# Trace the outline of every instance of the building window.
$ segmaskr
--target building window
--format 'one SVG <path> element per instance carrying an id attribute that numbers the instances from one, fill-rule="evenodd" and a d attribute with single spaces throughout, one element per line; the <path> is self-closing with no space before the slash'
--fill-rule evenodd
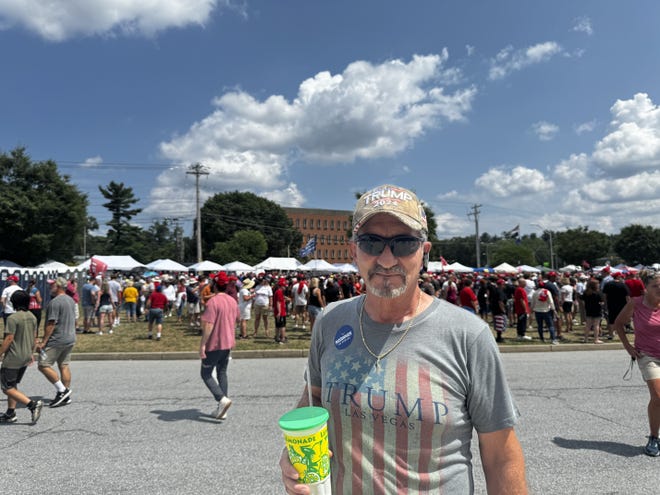
<path id="1" fill-rule="evenodd" d="M 300 220 L 298 217 L 296 220 L 295 226 L 296 224 L 296 228 L 300 228 Z"/>
<path id="2" fill-rule="evenodd" d="M 321 230 L 319 229 L 321 229 L 321 220 L 319 219 L 317 219 L 317 229 Z"/>
<path id="3" fill-rule="evenodd" d="M 331 250 L 331 254 L 330 258 L 334 260 L 335 256 L 335 250 L 333 250 L 335 249 Z"/>
<path id="4" fill-rule="evenodd" d="M 346 220 L 343 222 L 344 228 L 343 226 L 344 230 L 346 230 L 348 229 L 348 222 Z"/>
<path id="5" fill-rule="evenodd" d="M 333 230 L 334 230 L 334 220 L 331 220 L 330 223 L 330 229 Z"/>
<path id="6" fill-rule="evenodd" d="M 324 230 L 327 230 L 328 228 L 328 220 L 326 220 L 328 219 L 324 220 L 323 225 L 324 223 Z"/>
<path id="7" fill-rule="evenodd" d="M 307 219 L 303 219 L 303 229 L 306 229 L 307 227 Z"/>

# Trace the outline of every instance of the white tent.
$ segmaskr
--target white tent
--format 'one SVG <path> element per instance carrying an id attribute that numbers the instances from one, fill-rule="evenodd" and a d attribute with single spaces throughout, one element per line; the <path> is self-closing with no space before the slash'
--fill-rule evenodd
<path id="1" fill-rule="evenodd" d="M 151 270 L 158 271 L 171 271 L 186 272 L 188 271 L 188 267 L 170 259 L 160 259 L 152 262 L 145 266 Z"/>
<path id="2" fill-rule="evenodd" d="M 454 262 L 454 263 L 447 265 L 444 267 L 444 271 L 451 271 L 459 273 L 463 273 L 474 272 L 473 268 L 465 266 L 458 262 Z"/>
<path id="3" fill-rule="evenodd" d="M 301 264 L 298 260 L 294 258 L 280 257 L 270 257 L 258 264 L 253 268 L 256 270 L 276 270 L 293 271 L 298 270 Z"/>
<path id="4" fill-rule="evenodd" d="M 336 264 L 332 265 L 335 267 L 335 272 L 342 273 L 357 273 L 358 271 L 356 267 L 353 264 L 349 263 L 344 263 L 342 264 Z"/>
<path id="5" fill-rule="evenodd" d="M 65 273 L 68 271 L 73 271 L 77 268 L 52 260 L 48 260 L 50 261 L 40 264 L 34 268 L 45 271 L 54 271 L 58 273 Z"/>
<path id="6" fill-rule="evenodd" d="M 517 272 L 517 268 L 505 262 L 493 268 L 494 273 L 515 273 Z"/>
<path id="7" fill-rule="evenodd" d="M 313 259 L 298 268 L 303 271 L 330 272 L 335 272 L 336 270 L 335 266 L 326 261 L 322 259 Z"/>
<path id="8" fill-rule="evenodd" d="M 436 273 L 444 271 L 448 265 L 444 264 L 440 261 L 430 261 L 427 268 L 428 272 Z"/>
<path id="9" fill-rule="evenodd" d="M 254 271 L 254 267 L 251 266 L 239 261 L 235 261 L 228 263 L 223 266 L 224 270 L 231 272 L 241 273 L 242 272 L 249 272 Z"/>
<path id="10" fill-rule="evenodd" d="M 99 260 L 108 266 L 108 270 L 129 271 L 140 268 L 145 268 L 145 266 L 134 259 L 130 256 L 109 256 L 95 255 L 94 258 Z M 77 270 L 89 270 L 90 262 L 91 258 L 73 268 Z"/>
<path id="11" fill-rule="evenodd" d="M 570 264 L 558 269 L 561 272 L 575 272 L 579 270 L 579 269 L 576 265 L 572 264 Z"/>
<path id="12" fill-rule="evenodd" d="M 189 270 L 193 270 L 199 272 L 209 272 L 223 270 L 226 268 L 224 266 L 214 262 L 207 260 L 205 260 L 200 262 L 193 264 L 188 267 Z"/>
<path id="13" fill-rule="evenodd" d="M 516 267 L 516 270 L 520 273 L 540 273 L 541 271 L 540 269 L 527 265 L 520 265 Z"/>

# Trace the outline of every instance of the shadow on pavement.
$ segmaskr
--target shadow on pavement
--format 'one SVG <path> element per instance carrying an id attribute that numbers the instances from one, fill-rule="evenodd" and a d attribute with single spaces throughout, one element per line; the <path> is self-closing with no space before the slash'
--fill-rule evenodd
<path id="1" fill-rule="evenodd" d="M 637 445 L 631 445 L 614 442 L 604 441 L 581 440 L 569 439 L 559 437 L 555 437 L 552 442 L 562 448 L 578 450 L 596 450 L 624 457 L 635 457 L 643 454 L 643 448 Z"/>
<path id="2" fill-rule="evenodd" d="M 207 413 L 203 413 L 200 409 L 185 409 L 181 410 L 166 411 L 162 410 L 152 410 L 151 413 L 157 415 L 159 420 L 167 422 L 184 421 L 184 420 L 191 421 L 197 421 L 207 423 L 219 423 L 219 421 Z"/>

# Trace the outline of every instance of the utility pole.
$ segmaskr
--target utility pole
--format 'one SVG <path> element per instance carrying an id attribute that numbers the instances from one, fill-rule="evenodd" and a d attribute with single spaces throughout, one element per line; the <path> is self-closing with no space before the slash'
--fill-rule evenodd
<path id="1" fill-rule="evenodd" d="M 186 173 L 190 175 L 195 175 L 196 181 L 196 229 L 197 251 L 197 262 L 203 261 L 202 255 L 201 236 L 201 221 L 200 202 L 199 177 L 202 175 L 209 175 L 208 169 L 199 163 L 192 164 Z"/>
<path id="2" fill-rule="evenodd" d="M 468 217 L 474 217 L 475 226 L 475 230 L 476 258 L 476 268 L 481 267 L 480 256 L 480 247 L 479 224 L 479 216 L 480 212 L 479 208 L 483 205 L 477 204 L 472 205 L 472 211 L 468 213 Z"/>

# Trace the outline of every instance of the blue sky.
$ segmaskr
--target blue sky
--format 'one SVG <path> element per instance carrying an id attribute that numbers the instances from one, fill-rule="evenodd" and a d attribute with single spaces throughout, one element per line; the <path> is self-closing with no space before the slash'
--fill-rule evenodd
<path id="1" fill-rule="evenodd" d="M 535 2 L 525 0 L 471 1 L 157 0 L 130 3 L 122 0 L 0 0 L 0 56 L 3 62 L 0 95 L 0 152 L 24 145 L 33 160 L 53 159 L 90 200 L 89 213 L 103 223 L 110 219 L 97 187 L 116 180 L 133 187 L 143 213 L 134 220 L 146 229 L 153 219 L 178 218 L 190 233 L 194 216 L 195 182 L 186 172 L 190 164 L 201 162 L 211 172 L 200 180 L 202 198 L 227 190 L 253 191 L 286 206 L 352 210 L 356 193 L 387 181 L 413 189 L 435 211 L 440 238 L 474 233 L 474 222 L 466 215 L 473 204 L 481 204 L 480 231 L 499 234 L 519 224 L 523 234 L 540 231 L 534 224 L 559 231 L 579 225 L 613 234 L 633 222 L 660 227 L 660 29 L 660 1 L 621 2 L 612 0 Z"/>

